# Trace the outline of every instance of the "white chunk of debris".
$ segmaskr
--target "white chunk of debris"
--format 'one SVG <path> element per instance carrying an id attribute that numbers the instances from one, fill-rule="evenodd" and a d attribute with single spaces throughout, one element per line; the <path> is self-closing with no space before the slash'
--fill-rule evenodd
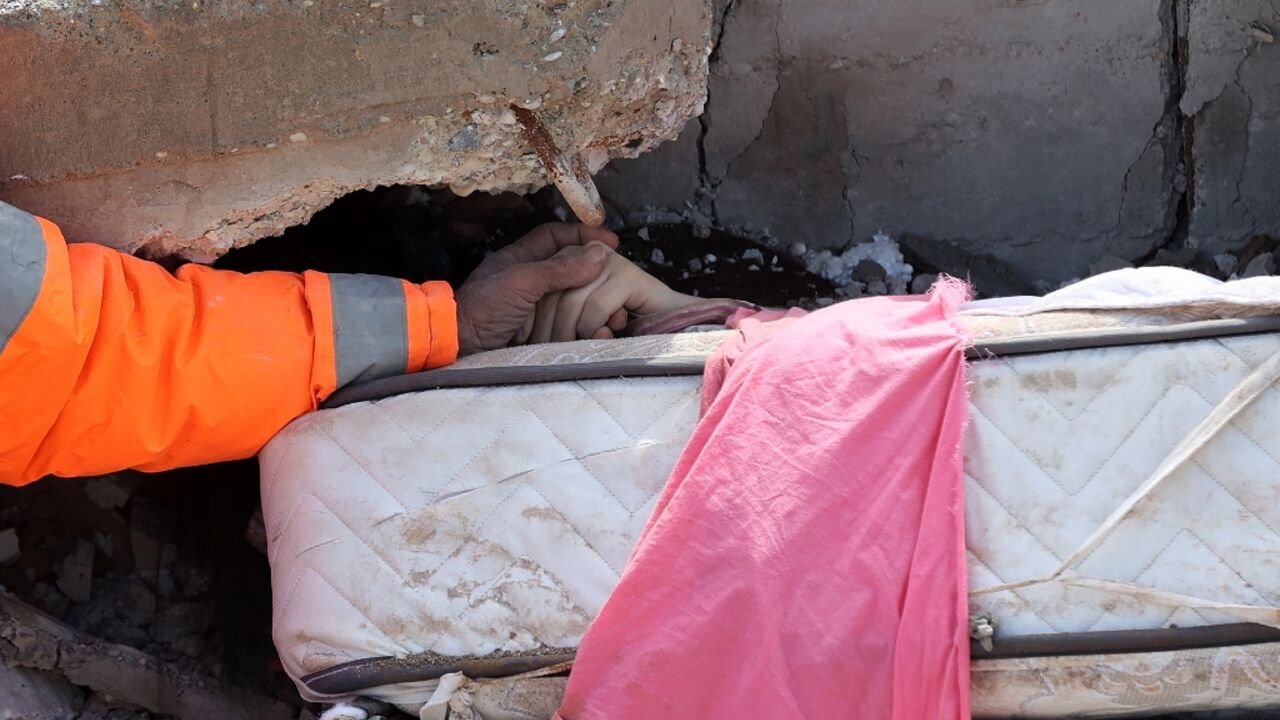
<path id="1" fill-rule="evenodd" d="M 655 248 L 650 255 L 651 262 L 656 265 L 663 265 L 665 262 L 665 255 L 661 249 Z"/>
<path id="2" fill-rule="evenodd" d="M 691 272 L 698 272 L 702 271 L 703 267 L 703 262 L 699 259 L 695 258 L 688 261 L 688 267 Z"/>
<path id="3" fill-rule="evenodd" d="M 797 255 L 809 272 L 819 275 L 841 288 L 854 283 L 853 270 L 863 260 L 871 260 L 883 268 L 886 274 L 885 284 L 895 292 L 904 292 L 911 280 L 915 268 L 906 262 L 896 241 L 886 234 L 876 233 L 870 242 L 860 243 L 838 254 L 829 250 L 809 251 Z M 792 252 L 805 247 L 801 242 L 792 245 Z"/>
<path id="4" fill-rule="evenodd" d="M 1234 254 L 1228 253 L 1222 253 L 1213 257 L 1213 259 L 1220 273 L 1224 276 L 1230 276 L 1236 271 L 1238 264 L 1238 259 Z"/>
<path id="5" fill-rule="evenodd" d="M 410 19 L 413 25 L 420 28 L 425 26 L 426 19 L 425 15 L 419 14 L 413 14 Z"/>
<path id="6" fill-rule="evenodd" d="M 342 704 L 338 704 L 329 708 L 321 715 L 319 720 L 367 720 L 370 714 L 363 709 L 352 705 Z"/>
<path id="7" fill-rule="evenodd" d="M 300 131 L 292 134 L 288 138 L 290 142 L 295 143 L 303 143 L 307 142 L 308 138 L 305 132 Z"/>
<path id="8" fill-rule="evenodd" d="M 741 256 L 742 260 L 750 262 L 760 263 L 764 263 L 763 253 L 757 248 L 749 248 L 743 252 Z"/>
<path id="9" fill-rule="evenodd" d="M 716 263 L 717 257 L 713 254 L 708 254 L 704 255 L 703 261 L 708 264 Z"/>
<path id="10" fill-rule="evenodd" d="M 12 562 L 18 558 L 21 553 L 19 540 L 15 529 L 11 528 L 0 531 L 0 565 L 4 565 Z"/>
<path id="11" fill-rule="evenodd" d="M 645 241 L 650 241 L 650 233 L 648 227 L 643 227 L 637 231 L 637 237 Z"/>
<path id="12" fill-rule="evenodd" d="M 563 54 L 563 51 L 554 51 L 544 56 L 542 59 L 543 62 L 553 62 L 561 58 Z"/>
<path id="13" fill-rule="evenodd" d="M 559 28 L 553 32 L 549 38 L 548 43 L 554 43 L 558 41 L 564 37 L 567 32 L 566 28 Z"/>

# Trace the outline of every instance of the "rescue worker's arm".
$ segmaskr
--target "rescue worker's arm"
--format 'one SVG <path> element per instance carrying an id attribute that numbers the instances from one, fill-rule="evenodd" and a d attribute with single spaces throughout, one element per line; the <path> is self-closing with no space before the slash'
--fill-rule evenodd
<path id="1" fill-rule="evenodd" d="M 269 272 L 242 274 L 188 264 L 172 276 L 160 266 L 93 244 L 66 245 L 56 225 L 0 203 L 0 483 L 24 484 L 47 474 L 70 476 L 99 474 L 129 467 L 150 471 L 252 456 L 279 429 L 346 383 L 450 364 L 459 353 L 458 316 L 452 292 L 446 283 L 414 284 L 379 276 Z M 526 325 L 525 316 L 511 317 L 508 305 L 524 307 L 530 317 L 540 294 L 525 278 L 548 274 L 545 262 L 525 268 L 504 268 L 486 283 L 499 302 L 506 299 L 501 282 L 521 284 L 516 301 L 491 303 L 481 295 L 466 312 L 467 352 L 490 348 L 473 340 L 481 334 L 489 343 Z M 599 274 L 602 257 L 591 268 L 581 263 L 551 278 L 555 291 L 589 282 Z M 531 244 L 549 244 L 548 257 L 571 242 L 560 234 Z"/>

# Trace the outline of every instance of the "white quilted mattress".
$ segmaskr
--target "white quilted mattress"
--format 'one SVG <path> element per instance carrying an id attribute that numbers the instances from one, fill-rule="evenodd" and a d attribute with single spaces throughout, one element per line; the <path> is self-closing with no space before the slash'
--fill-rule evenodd
<path id="1" fill-rule="evenodd" d="M 423 391 L 314 413 L 291 424 L 262 453 L 263 503 L 273 577 L 276 645 L 294 679 L 350 661 L 379 656 L 485 657 L 498 653 L 527 654 L 574 647 L 612 588 L 665 480 L 697 418 L 700 377 L 576 381 Z M 1000 637 L 1252 621 L 1276 624 L 1280 582 L 1280 390 L 1272 384 L 1280 333 L 992 358 L 971 363 L 971 421 L 966 435 L 967 535 L 972 612 L 992 617 Z M 719 336 L 673 338 L 642 341 L 641 354 L 704 354 Z M 522 362 L 511 350 L 497 362 Z M 1179 451 L 1188 459 L 1169 467 Z"/>

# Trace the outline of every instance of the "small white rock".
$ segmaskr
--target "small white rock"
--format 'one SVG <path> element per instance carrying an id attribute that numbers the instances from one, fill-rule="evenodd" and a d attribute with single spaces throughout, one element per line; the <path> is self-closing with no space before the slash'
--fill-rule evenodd
<path id="1" fill-rule="evenodd" d="M 387 116 L 380 116 L 379 119 L 379 123 L 386 124 L 391 122 L 391 118 Z"/>
<path id="2" fill-rule="evenodd" d="M 744 261 L 763 263 L 763 254 L 758 248 L 749 248 L 743 252 L 741 256 Z"/>
<path id="3" fill-rule="evenodd" d="M 271 142 L 273 143 L 269 143 L 264 147 L 268 149 L 273 149 L 277 147 L 277 143 Z"/>
<path id="4" fill-rule="evenodd" d="M 367 720 L 369 716 L 368 712 L 358 707 L 344 704 L 337 704 L 328 709 L 320 716 L 320 720 Z"/>
<path id="5" fill-rule="evenodd" d="M 677 38 L 672 41 L 671 48 L 673 52 L 680 52 L 683 47 L 683 41 L 681 38 Z"/>
<path id="6" fill-rule="evenodd" d="M 665 262 L 665 256 L 662 250 L 655 248 L 650 255 L 650 261 L 656 265 L 663 265 Z"/>
<path id="7" fill-rule="evenodd" d="M 650 241 L 650 235 L 648 227 L 642 227 L 637 233 L 637 237 L 645 241 Z"/>
<path id="8" fill-rule="evenodd" d="M 493 104 L 496 99 L 493 95 L 487 94 L 482 94 L 477 97 L 478 102 L 482 104 Z"/>
<path id="9" fill-rule="evenodd" d="M 554 51 L 544 56 L 542 59 L 543 62 L 553 62 L 561 58 L 563 54 L 563 51 Z"/>
<path id="10" fill-rule="evenodd" d="M 413 25 L 420 28 L 425 26 L 425 15 L 419 14 L 414 14 L 410 18 Z"/>
<path id="11" fill-rule="evenodd" d="M 713 254 L 706 254 L 703 259 L 705 263 L 711 264 L 717 262 L 717 257 Z"/>
<path id="12" fill-rule="evenodd" d="M 155 159 L 162 160 L 168 157 L 168 153 L 165 151 L 162 151 L 155 153 Z"/>
<path id="13" fill-rule="evenodd" d="M 289 141 L 293 143 L 302 143 L 307 142 L 308 138 L 305 132 L 300 131 L 294 133 L 289 136 Z"/>
<path id="14" fill-rule="evenodd" d="M 567 32 L 566 28 L 559 28 L 552 33 L 549 39 L 548 43 L 554 43 L 558 41 L 564 37 Z"/>
<path id="15" fill-rule="evenodd" d="M 755 264 L 752 264 L 748 266 L 748 271 L 756 272 L 760 270 L 759 266 Z"/>

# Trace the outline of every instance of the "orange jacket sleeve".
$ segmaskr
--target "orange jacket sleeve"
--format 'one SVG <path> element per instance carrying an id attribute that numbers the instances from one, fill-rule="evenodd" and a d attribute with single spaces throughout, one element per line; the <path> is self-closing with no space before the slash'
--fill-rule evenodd
<path id="1" fill-rule="evenodd" d="M 456 310 L 448 284 L 433 282 L 419 285 L 380 276 L 273 272 L 242 274 L 188 264 L 173 275 L 155 264 L 93 244 L 66 245 L 56 225 L 0 203 L 0 483 L 21 485 L 46 475 L 93 475 L 129 468 L 151 471 L 251 456 L 290 420 L 310 410 L 342 384 L 449 364 L 457 357 Z"/>

